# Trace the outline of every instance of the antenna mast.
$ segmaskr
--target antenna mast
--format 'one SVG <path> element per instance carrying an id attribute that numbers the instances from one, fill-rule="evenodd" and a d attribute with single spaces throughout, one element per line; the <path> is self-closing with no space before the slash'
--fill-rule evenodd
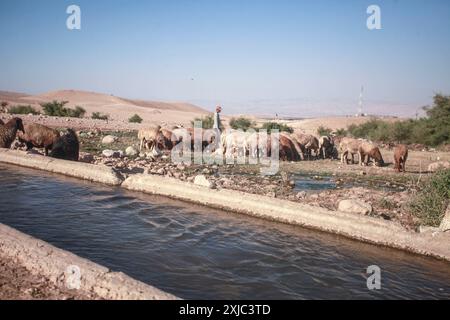
<path id="1" fill-rule="evenodd" d="M 363 116 L 363 94 L 364 88 L 362 85 L 361 88 L 359 99 L 358 111 L 357 116 Z"/>

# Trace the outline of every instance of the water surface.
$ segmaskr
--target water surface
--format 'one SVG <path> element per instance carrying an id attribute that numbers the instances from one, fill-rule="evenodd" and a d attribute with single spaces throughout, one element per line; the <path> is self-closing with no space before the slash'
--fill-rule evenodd
<path id="1" fill-rule="evenodd" d="M 17 229 L 117 271 L 122 271 L 131 276 L 183 298 L 218 299 L 297 299 L 312 298 L 317 299 L 450 298 L 450 263 L 395 250 L 360 243 L 342 237 L 212 209 L 171 200 L 38 171 L 0 164 L 0 221 Z M 366 288 L 366 268 L 374 263 L 382 269 L 382 290 L 371 291 Z"/>

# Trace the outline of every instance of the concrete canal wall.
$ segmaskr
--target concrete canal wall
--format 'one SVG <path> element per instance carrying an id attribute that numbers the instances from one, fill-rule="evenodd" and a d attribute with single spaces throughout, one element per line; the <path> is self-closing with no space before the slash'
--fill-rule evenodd
<path id="1" fill-rule="evenodd" d="M 153 300 L 158 299 L 171 300 L 177 297 L 151 286 L 131 278 L 120 272 L 113 272 L 107 268 L 73 254 L 67 251 L 59 249 L 47 243 L 20 232 L 0 223 L 0 254 L 9 258 L 26 268 L 31 273 L 48 279 L 57 285 L 63 287 L 80 290 L 86 292 L 94 293 L 102 299 L 117 299 L 121 300 L 138 299 Z"/>
<path id="2" fill-rule="evenodd" d="M 123 181 L 121 176 L 108 167 L 58 160 L 36 155 L 28 155 L 20 151 L 0 150 L 0 161 L 68 175 L 79 178 L 114 185 L 120 185 L 124 188 L 173 198 L 240 213 L 275 221 L 307 227 L 337 234 L 367 242 L 405 250 L 411 252 L 431 256 L 450 261 L 450 233 L 438 232 L 417 233 L 408 231 L 396 223 L 362 215 L 328 210 L 323 208 L 300 204 L 290 201 L 225 189 L 217 190 L 204 187 L 172 178 L 153 175 L 138 174 L 132 175 Z"/>

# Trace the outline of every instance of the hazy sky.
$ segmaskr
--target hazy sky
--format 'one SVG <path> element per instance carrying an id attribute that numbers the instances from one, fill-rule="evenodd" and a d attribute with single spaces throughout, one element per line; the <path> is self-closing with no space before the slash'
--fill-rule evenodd
<path id="1" fill-rule="evenodd" d="M 360 87 L 364 84 L 366 105 L 370 111 L 395 113 L 391 107 L 413 115 L 418 107 L 430 103 L 435 92 L 450 93 L 450 0 L 439 0 L 303 1 L 192 0 L 174 1 L 61 1 L 38 1 L 0 0 L 0 90 L 40 93 L 60 89 L 78 89 L 103 92 L 130 98 L 191 101 L 209 108 L 219 102 L 229 112 L 259 111 L 263 113 L 302 114 L 310 113 L 337 114 L 355 113 Z M 67 30 L 66 25 L 66 9 L 71 3 L 81 7 L 81 30 Z M 382 30 L 368 30 L 366 8 L 375 3 L 381 8 Z"/>

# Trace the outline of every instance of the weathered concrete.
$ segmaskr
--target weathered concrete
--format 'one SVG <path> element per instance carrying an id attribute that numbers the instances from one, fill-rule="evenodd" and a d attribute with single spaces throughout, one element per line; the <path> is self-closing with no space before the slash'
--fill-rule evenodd
<path id="1" fill-rule="evenodd" d="M 109 167 L 55 159 L 36 155 L 25 154 L 24 152 L 4 149 L 0 149 L 0 162 L 4 162 L 48 171 L 112 185 L 121 185 L 125 188 L 169 197 L 254 216 L 270 220 L 299 225 L 342 235 L 354 239 L 401 249 L 412 252 L 436 257 L 450 261 L 450 232 L 429 232 L 419 233 L 409 232 L 397 223 L 363 215 L 329 210 L 322 208 L 299 204 L 295 202 L 231 190 L 224 189 L 216 190 L 171 178 L 152 175 L 132 175 L 124 181 L 120 175 Z"/>
<path id="2" fill-rule="evenodd" d="M 444 233 L 432 234 L 424 234 L 409 232 L 400 225 L 396 223 L 375 218 L 361 215 L 329 210 L 322 208 L 303 205 L 290 201 L 225 189 L 215 190 L 189 183 L 183 182 L 173 178 L 139 174 L 131 176 L 124 181 L 122 186 L 127 189 L 161 195 L 223 209 L 276 221 L 303 226 L 342 235 L 367 242 L 401 249 L 450 261 L 450 235 Z"/>
<path id="3" fill-rule="evenodd" d="M 129 277 L 121 272 L 114 272 L 102 266 L 63 250 L 57 248 L 47 243 L 20 232 L 0 223 L 0 252 L 3 256 L 7 256 L 23 266 L 33 274 L 47 278 L 58 286 L 72 286 L 76 283 L 71 278 L 70 270 L 74 270 L 73 266 L 79 267 L 80 275 L 79 290 L 86 292 L 92 292 L 104 299 L 114 299 L 127 300 L 131 299 L 148 300 L 162 299 L 167 300 L 177 299 L 177 297 Z"/>
<path id="4" fill-rule="evenodd" d="M 102 166 L 79 162 L 70 161 L 57 159 L 34 154 L 28 154 L 22 151 L 6 149 L 0 149 L 0 162 L 8 163 L 36 169 L 45 170 L 50 172 L 62 174 L 91 181 L 98 182 L 110 185 L 119 185 L 122 183 L 123 179 L 120 174 L 115 171 L 111 168 L 106 166 Z"/>
<path id="5" fill-rule="evenodd" d="M 450 231 L 450 203 L 447 207 L 447 208 L 442 221 L 439 228 L 440 230 L 441 231 L 446 232 Z"/>

